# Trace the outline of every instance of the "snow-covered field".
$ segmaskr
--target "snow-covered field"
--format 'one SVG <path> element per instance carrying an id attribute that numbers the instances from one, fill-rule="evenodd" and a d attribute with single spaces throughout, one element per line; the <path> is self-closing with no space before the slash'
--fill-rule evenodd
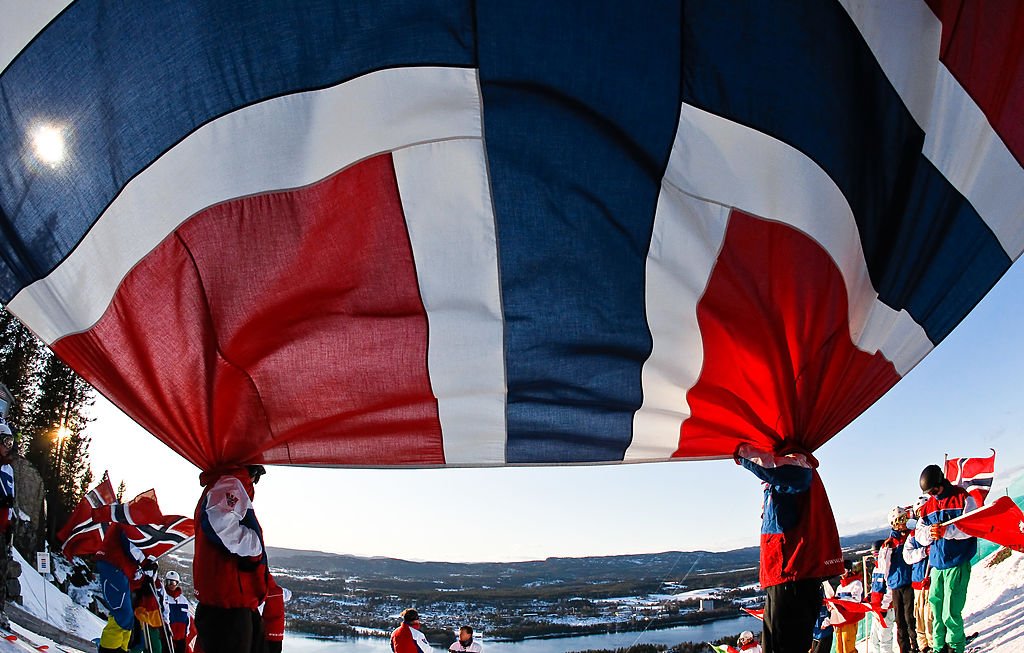
<path id="1" fill-rule="evenodd" d="M 980 632 L 979 638 L 971 644 L 982 652 L 997 651 L 1001 653 L 1024 653 L 1024 554 L 1015 552 L 1001 562 L 993 566 L 988 566 L 996 554 L 991 555 L 974 566 L 968 589 L 968 597 L 964 612 L 965 629 L 967 633 Z"/>

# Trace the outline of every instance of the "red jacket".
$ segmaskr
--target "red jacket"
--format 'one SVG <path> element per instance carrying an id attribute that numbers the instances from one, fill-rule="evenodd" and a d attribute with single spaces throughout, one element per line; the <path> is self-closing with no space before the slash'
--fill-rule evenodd
<path id="1" fill-rule="evenodd" d="M 196 510 L 195 521 L 194 587 L 199 604 L 225 608 L 246 608 L 256 611 L 266 597 L 269 576 L 262 531 L 252 508 L 253 487 L 250 477 L 243 468 L 233 473 L 220 476 L 203 492 Z"/>
<path id="2" fill-rule="evenodd" d="M 763 588 L 804 579 L 824 579 L 840 574 L 844 569 L 837 527 L 823 484 L 816 470 L 817 462 L 810 454 L 783 456 L 747 449 L 738 452 L 736 462 L 744 466 L 764 482 L 765 492 L 762 518 L 760 583 Z"/>
<path id="3" fill-rule="evenodd" d="M 417 643 L 413 633 L 414 626 L 404 623 L 392 632 L 391 639 L 391 648 L 394 653 L 423 653 Z M 416 633 L 422 639 L 422 634 Z"/>
<path id="4" fill-rule="evenodd" d="M 266 641 L 283 641 L 285 624 L 284 595 L 284 590 L 278 586 L 274 578 L 270 576 L 268 588 L 263 610 L 263 621 Z"/>

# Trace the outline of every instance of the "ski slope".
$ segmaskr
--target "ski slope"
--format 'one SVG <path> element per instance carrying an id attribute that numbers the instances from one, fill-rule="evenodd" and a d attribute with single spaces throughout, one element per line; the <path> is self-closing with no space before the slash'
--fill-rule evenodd
<path id="1" fill-rule="evenodd" d="M 1000 653 L 1024 653 L 1024 572 L 1024 554 L 1015 552 L 997 564 L 990 566 L 998 552 L 983 559 L 973 567 L 964 614 L 965 631 L 969 633 L 980 632 L 979 636 L 972 644 L 972 649 L 981 653 L 996 651 Z"/>

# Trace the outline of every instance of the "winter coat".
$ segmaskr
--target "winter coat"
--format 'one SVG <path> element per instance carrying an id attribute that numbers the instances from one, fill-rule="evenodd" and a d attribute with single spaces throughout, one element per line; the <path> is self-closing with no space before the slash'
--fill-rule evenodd
<path id="1" fill-rule="evenodd" d="M 836 590 L 835 597 L 837 599 L 859 603 L 863 602 L 864 594 L 864 588 L 863 583 L 857 576 L 849 575 L 840 578 L 840 583 Z M 833 611 L 830 623 L 837 626 L 848 624 L 856 623 L 863 619 L 863 615 L 858 615 L 850 620 L 844 619 L 838 611 Z"/>
<path id="2" fill-rule="evenodd" d="M 269 583 L 267 594 L 262 613 L 266 641 L 283 641 L 285 626 L 285 602 L 290 599 L 291 592 L 277 585 L 276 580 L 271 575 Z"/>
<path id="3" fill-rule="evenodd" d="M 903 548 L 903 559 L 912 566 L 911 583 L 914 590 L 929 589 L 930 585 L 928 557 L 929 559 L 929 547 L 919 544 L 913 533 L 908 536 Z"/>
<path id="4" fill-rule="evenodd" d="M 0 498 L 5 499 L 11 502 L 12 506 L 5 509 L 0 509 L 0 534 L 6 533 L 15 515 L 13 506 L 13 502 L 15 498 L 15 489 L 14 474 L 13 467 L 9 464 L 5 463 L 0 466 Z"/>
<path id="5" fill-rule="evenodd" d="M 167 589 L 164 593 L 164 618 L 170 627 L 172 639 L 177 641 L 186 639 L 189 622 L 189 602 L 179 586 L 173 590 Z"/>
<path id="6" fill-rule="evenodd" d="M 243 469 L 235 473 L 221 476 L 202 493 L 195 515 L 194 587 L 199 604 L 225 608 L 245 608 L 256 611 L 266 596 L 269 575 L 262 531 L 252 507 L 253 486 L 247 471 Z"/>
<path id="7" fill-rule="evenodd" d="M 885 542 L 879 552 L 879 557 L 885 557 L 887 565 L 886 585 L 893 590 L 897 590 L 910 586 L 912 582 L 912 568 L 905 560 L 903 554 L 904 544 L 910 532 L 892 530 L 889 537 Z"/>
<path id="8" fill-rule="evenodd" d="M 923 508 L 923 514 L 917 525 L 915 536 L 920 545 L 931 545 L 929 561 L 932 568 L 941 570 L 956 567 L 969 562 L 977 552 L 977 539 L 962 532 L 954 525 L 948 526 L 940 539 L 933 541 L 930 530 L 931 526 L 952 520 L 976 508 L 976 501 L 962 488 L 947 483 L 938 495 L 929 497 Z"/>
<path id="9" fill-rule="evenodd" d="M 760 583 L 763 588 L 803 579 L 823 579 L 837 575 L 842 571 L 842 556 L 834 517 L 823 485 L 815 469 L 817 462 L 808 454 L 793 454 L 782 456 L 757 451 L 747 445 L 742 445 L 737 452 L 736 461 L 764 482 L 764 504 L 762 513 Z"/>
<path id="10" fill-rule="evenodd" d="M 888 610 L 891 606 L 892 598 L 891 590 L 887 584 L 887 578 L 889 567 L 889 562 L 887 559 L 883 560 L 884 553 L 880 550 L 878 563 L 872 573 L 870 592 L 870 603 L 884 611 Z"/>
<path id="11" fill-rule="evenodd" d="M 394 630 L 391 636 L 391 645 L 393 653 L 431 653 L 431 648 L 424 635 L 417 627 L 403 623 L 400 627 Z"/>

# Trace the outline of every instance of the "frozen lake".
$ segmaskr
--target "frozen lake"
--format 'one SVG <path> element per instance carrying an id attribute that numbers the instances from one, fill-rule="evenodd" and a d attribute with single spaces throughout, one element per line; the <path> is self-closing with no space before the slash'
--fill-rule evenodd
<path id="1" fill-rule="evenodd" d="M 482 642 L 485 653 L 562 653 L 590 649 L 611 649 L 627 647 L 639 643 L 648 643 L 674 645 L 684 641 L 709 641 L 716 642 L 723 637 L 735 635 L 744 630 L 760 632 L 761 622 L 753 617 L 744 616 L 697 626 L 681 626 L 667 629 L 591 635 L 549 639 L 532 639 L 519 642 Z M 284 649 L 290 653 L 390 653 L 389 640 L 374 638 L 350 638 L 338 640 L 319 640 L 287 636 Z M 443 649 L 435 649 L 440 653 Z"/>

